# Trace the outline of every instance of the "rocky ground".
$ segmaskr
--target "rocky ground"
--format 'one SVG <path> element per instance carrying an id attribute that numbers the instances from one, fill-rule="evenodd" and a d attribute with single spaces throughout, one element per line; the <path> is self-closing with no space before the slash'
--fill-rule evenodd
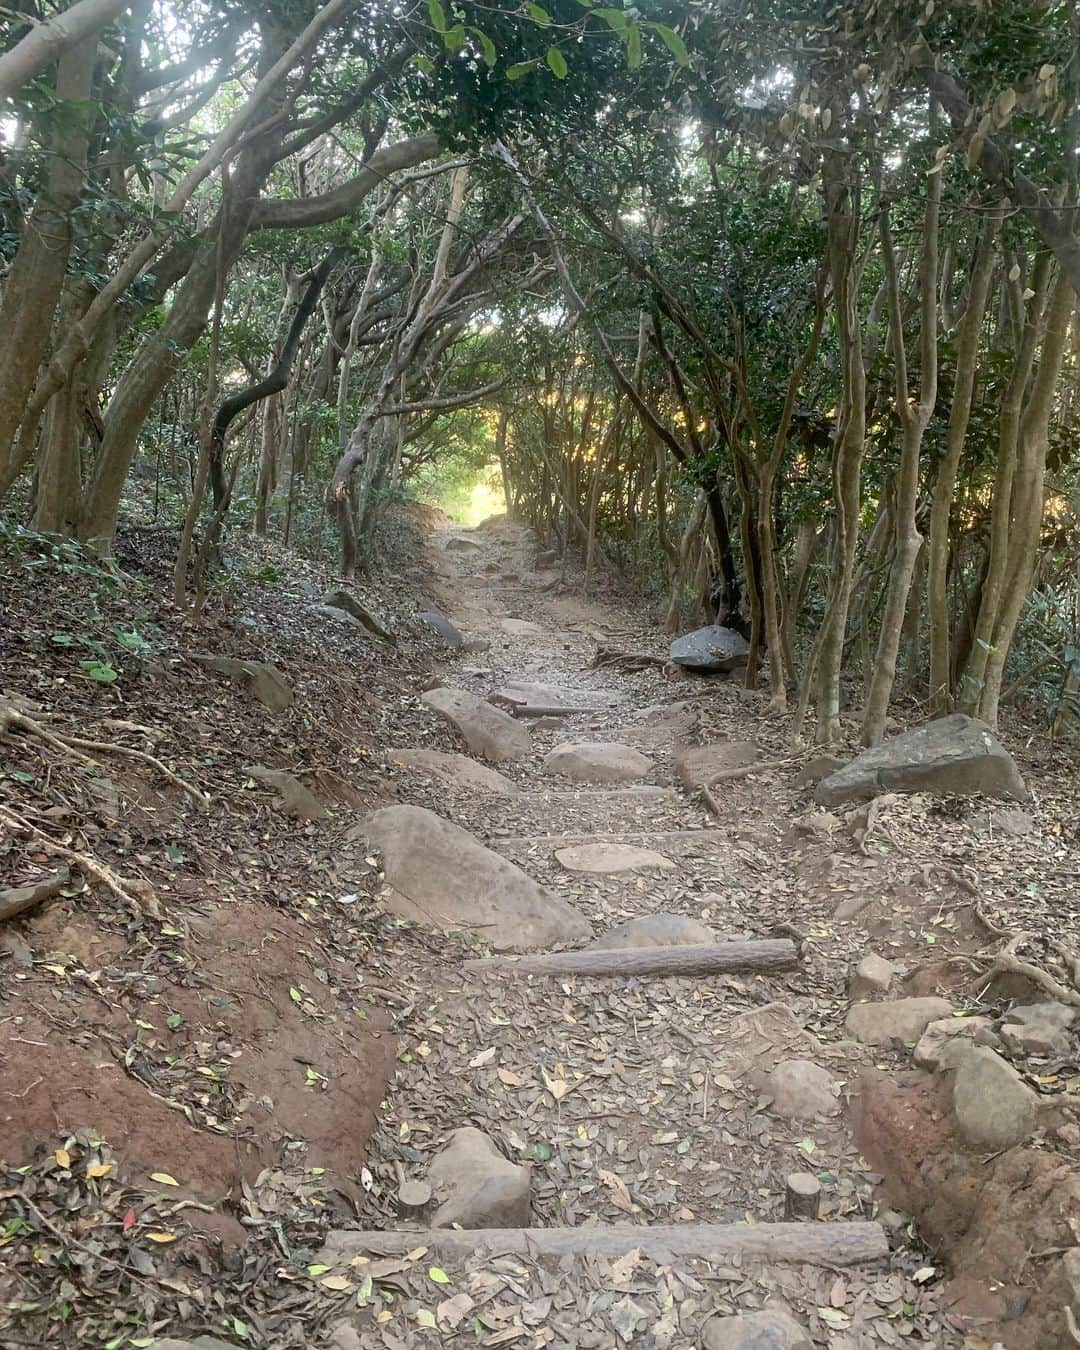
<path id="1" fill-rule="evenodd" d="M 54 735 L 150 746 L 211 801 L 210 810 L 144 762 L 75 770 L 33 730 L 8 726 L 8 861 L 51 876 L 69 853 L 106 858 L 129 886 L 66 894 L 6 924 L 2 980 L 5 1258 L 1 1344 L 227 1344 L 353 1347 L 452 1344 L 795 1350 L 918 1345 L 1039 1350 L 1070 1344 L 1080 1312 L 1080 1077 L 1076 818 L 1067 753 L 1009 727 L 1005 737 L 1034 799 L 1019 804 L 963 793 L 910 793 L 894 775 L 870 802 L 846 798 L 819 755 L 791 751 L 787 726 L 734 679 L 693 677 L 665 663 L 666 641 L 617 591 L 583 600 L 574 570 L 541 566 L 527 531 L 498 520 L 475 531 L 438 527 L 422 574 L 402 560 L 397 588 L 358 597 L 397 638 L 392 646 L 322 606 L 330 579 L 314 574 L 290 604 L 236 600 L 229 627 L 161 635 L 154 669 L 117 681 L 142 727 L 74 661 L 57 684 L 54 632 L 83 633 L 87 620 L 40 623 L 3 672 L 11 703 Z M 614 974 L 528 974 L 498 952 L 588 947 Z M 209 669 L 197 656 L 264 662 L 272 652 L 290 701 L 264 708 L 250 668 Z M 730 940 L 754 943 L 760 968 L 731 961 Z M 1013 782 L 998 755 L 983 786 Z M 682 974 L 649 971 L 661 950 Z"/>

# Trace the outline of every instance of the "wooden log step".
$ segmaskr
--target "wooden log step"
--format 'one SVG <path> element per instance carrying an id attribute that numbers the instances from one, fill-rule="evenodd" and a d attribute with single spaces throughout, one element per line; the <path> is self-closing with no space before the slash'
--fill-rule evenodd
<path id="1" fill-rule="evenodd" d="M 523 719 L 538 718 L 546 716 L 563 717 L 585 714 L 594 715 L 606 710 L 596 707 L 511 703 L 507 702 L 508 709 L 514 717 Z"/>
<path id="2" fill-rule="evenodd" d="M 722 1264 L 738 1258 L 773 1263 L 803 1263 L 834 1268 L 885 1262 L 889 1254 L 887 1235 L 881 1225 L 870 1220 L 832 1223 L 693 1224 L 658 1226 L 623 1224 L 568 1227 L 461 1230 L 362 1231 L 338 1230 L 329 1233 L 320 1258 L 328 1263 L 346 1263 L 358 1256 L 394 1256 L 422 1247 L 444 1259 L 466 1258 L 481 1250 L 494 1255 L 510 1254 L 536 1258 L 587 1257 L 617 1258 L 636 1248 L 654 1261 L 694 1258 Z"/>
<path id="3" fill-rule="evenodd" d="M 505 846 L 584 843 L 593 842 L 640 842 L 646 840 L 683 840 L 706 844 L 730 843 L 730 835 L 723 831 L 712 829 L 679 829 L 675 830 L 655 829 L 640 829 L 618 832 L 569 833 L 538 835 L 492 835 L 487 841 L 488 847 L 495 849 Z M 583 785 L 581 791 L 575 794 L 583 800 L 593 797 L 608 796 L 612 790 L 602 791 L 591 791 Z M 540 794 L 527 794 L 534 798 Z M 558 795 L 567 795 L 564 791 Z"/>
<path id="4" fill-rule="evenodd" d="M 718 943 L 612 949 L 584 949 L 561 952 L 475 959 L 464 962 L 465 970 L 501 975 L 586 976 L 685 976 L 740 971 L 774 971 L 795 968 L 799 964 L 796 944 L 791 939 L 753 939 Z"/>

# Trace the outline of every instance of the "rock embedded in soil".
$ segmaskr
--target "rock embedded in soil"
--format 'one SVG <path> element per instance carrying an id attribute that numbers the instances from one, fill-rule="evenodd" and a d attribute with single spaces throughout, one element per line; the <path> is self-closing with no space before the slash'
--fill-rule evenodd
<path id="1" fill-rule="evenodd" d="M 1007 1023 L 1023 1025 L 1049 1025 L 1061 1030 L 1066 1030 L 1080 1018 L 1080 1008 L 1072 1007 L 1052 1001 L 1012 1007 L 1004 1019 Z"/>
<path id="2" fill-rule="evenodd" d="M 504 634 L 510 637 L 531 638 L 542 638 L 546 636 L 546 631 L 542 626 L 531 621 L 514 618 L 506 618 L 499 623 Z"/>
<path id="3" fill-rule="evenodd" d="M 484 1132 L 473 1127 L 464 1127 L 454 1131 L 447 1144 L 430 1163 L 427 1176 L 439 1206 L 432 1217 L 430 1226 L 434 1228 L 456 1227 L 471 1229 L 527 1227 L 531 1225 L 531 1168 L 509 1162 Z"/>
<path id="4" fill-rule="evenodd" d="M 810 1060 L 802 1059 L 781 1060 L 764 1081 L 764 1090 L 773 1098 L 772 1111 L 785 1119 L 807 1120 L 834 1115 L 839 1108 L 839 1082 L 828 1070 Z"/>
<path id="5" fill-rule="evenodd" d="M 1029 795 L 1013 759 L 985 724 L 959 713 L 932 721 L 867 750 L 819 782 L 814 795 L 820 805 L 830 807 L 852 801 L 864 801 L 886 792 L 924 792 L 940 795 L 981 795 L 1001 798 L 1026 799 Z"/>
<path id="6" fill-rule="evenodd" d="M 381 851 L 388 891 L 379 898 L 391 911 L 422 925 L 448 931 L 462 930 L 499 951 L 527 951 L 562 943 L 577 943 L 591 937 L 591 926 L 577 910 L 541 886 L 512 863 L 482 845 L 464 829 L 421 807 L 398 805 L 384 808 L 369 816 L 361 827 L 369 842 Z"/>
<path id="7" fill-rule="evenodd" d="M 568 777 L 576 781 L 600 783 L 628 782 L 645 776 L 653 769 L 653 762 L 632 747 L 614 742 L 573 742 L 557 746 L 545 757 L 543 766 L 546 773 Z"/>
<path id="8" fill-rule="evenodd" d="M 201 1335 L 193 1339 L 182 1339 L 170 1337 L 156 1339 L 149 1345 L 149 1350 L 236 1350 L 235 1344 L 226 1342 L 216 1337 L 208 1335 Z"/>
<path id="9" fill-rule="evenodd" d="M 793 787 L 800 789 L 815 786 L 823 779 L 843 767 L 846 761 L 836 755 L 822 754 L 814 757 L 801 767 L 792 780 Z"/>
<path id="10" fill-rule="evenodd" d="M 503 702 L 525 708 L 536 706 L 575 709 L 599 710 L 603 706 L 610 706 L 621 701 L 623 696 L 617 691 L 608 689 L 594 690 L 577 690 L 566 686 L 517 680 L 510 680 L 499 688 L 494 696 Z"/>
<path id="11" fill-rule="evenodd" d="M 716 941 L 716 936 L 712 929 L 694 919 L 681 915 L 660 912 L 625 921 L 602 934 L 589 944 L 591 950 L 613 950 L 648 947 L 663 947 L 712 943 Z"/>
<path id="12" fill-rule="evenodd" d="M 953 1010 L 949 1002 L 939 997 L 923 997 L 880 1002 L 857 1003 L 851 1008 L 845 1023 L 846 1032 L 864 1044 L 885 1045 L 892 1041 L 917 1042 L 929 1023 L 949 1016 Z"/>
<path id="13" fill-rule="evenodd" d="M 685 668 L 703 673 L 725 673 L 746 665 L 749 652 L 748 644 L 741 634 L 731 629 L 717 625 L 708 625 L 674 639 L 669 646 L 669 660 Z"/>
<path id="14" fill-rule="evenodd" d="M 243 770 L 247 775 L 274 789 L 278 796 L 278 804 L 284 814 L 295 819 L 313 821 L 323 818 L 326 814 L 326 808 L 319 798 L 296 777 L 287 771 L 271 769 L 260 765 L 252 765 Z"/>
<path id="15" fill-rule="evenodd" d="M 662 854 L 648 848 L 611 842 L 599 841 L 594 843 L 560 849 L 554 854 L 557 860 L 567 871 L 608 875 L 628 872 L 669 871 L 676 870 L 676 864 Z"/>
<path id="16" fill-rule="evenodd" d="M 756 745 L 749 742 L 736 740 L 726 740 L 707 745 L 679 748 L 674 755 L 674 767 L 677 778 L 686 790 L 692 792 L 710 783 L 727 770 L 743 768 L 756 763 L 762 756 Z"/>
<path id="17" fill-rule="evenodd" d="M 423 749 L 399 749 L 390 752 L 392 762 L 428 775 L 450 785 L 478 793 L 487 793 L 506 798 L 517 796 L 519 791 L 516 784 L 502 774 L 462 754 Z"/>
<path id="18" fill-rule="evenodd" d="M 1001 1039 L 1009 1050 L 1024 1055 L 1045 1056 L 1066 1054 L 1071 1046 L 1067 1033 L 1050 1021 L 1043 1022 L 1031 1021 L 1024 1023 L 1014 1023 L 1007 1020 L 1000 1028 Z"/>
<path id="19" fill-rule="evenodd" d="M 875 953 L 869 953 L 860 960 L 849 978 L 848 992 L 853 999 L 865 999 L 875 995 L 887 993 L 898 971 L 898 966 Z"/>
<path id="20" fill-rule="evenodd" d="M 954 1066 L 955 1059 L 965 1042 L 973 1042 L 979 1036 L 993 1036 L 991 1018 L 983 1016 L 959 1018 L 951 1017 L 930 1022 L 925 1028 L 913 1052 L 914 1063 L 919 1067 L 931 1072 Z"/>
<path id="21" fill-rule="evenodd" d="M 417 620 L 440 636 L 448 648 L 455 650 L 459 650 L 463 648 L 465 640 L 462 634 L 456 626 L 446 615 L 436 610 L 426 610 L 418 613 Z"/>
<path id="22" fill-rule="evenodd" d="M 1021 808 L 1001 808 L 990 813 L 989 822 L 992 828 L 1010 837 L 1021 838 L 1036 832 L 1037 824 L 1034 814 Z"/>
<path id="23" fill-rule="evenodd" d="M 449 688 L 438 688 L 426 691 L 421 696 L 421 701 L 448 720 L 460 733 L 471 751 L 493 762 L 510 762 L 523 758 L 533 750 L 529 730 L 522 724 L 484 700 L 467 691 Z"/>
<path id="24" fill-rule="evenodd" d="M 1006 1150 L 1024 1142 L 1036 1129 L 1040 1105 L 1038 1096 L 1024 1083 L 1015 1069 L 988 1047 L 972 1046 L 959 1062 L 953 1088 L 953 1104 L 960 1135 L 969 1145 L 989 1151 Z"/>
<path id="25" fill-rule="evenodd" d="M 211 655 L 196 655 L 193 659 L 210 669 L 245 687 L 248 692 L 272 712 L 280 712 L 292 705 L 295 696 L 284 675 L 278 667 L 270 663 Z"/>
<path id="26" fill-rule="evenodd" d="M 814 1350 L 813 1344 L 801 1326 L 787 1312 L 767 1309 L 763 1311 L 709 1319 L 703 1329 L 702 1343 L 706 1350 Z"/>
<path id="27" fill-rule="evenodd" d="M 808 1058 L 817 1049 L 817 1042 L 802 1026 L 788 1006 L 778 1003 L 772 1003 L 739 1015 L 733 1019 L 727 1034 L 727 1061 L 731 1075 L 737 1077 L 749 1071 L 768 1072 L 783 1060 L 797 1057 Z"/>
<path id="28" fill-rule="evenodd" d="M 360 625 L 377 640 L 396 644 L 396 636 L 380 619 L 343 588 L 337 588 L 327 593 L 322 600 L 323 606 L 346 614 Z"/>

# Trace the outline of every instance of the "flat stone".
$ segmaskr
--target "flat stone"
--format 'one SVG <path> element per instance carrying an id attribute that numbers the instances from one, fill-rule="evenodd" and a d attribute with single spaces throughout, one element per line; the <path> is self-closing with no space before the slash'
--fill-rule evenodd
<path id="1" fill-rule="evenodd" d="M 792 1059 L 780 1061 L 764 1081 L 764 1091 L 773 1097 L 772 1110 L 785 1119 L 806 1120 L 834 1115 L 839 1108 L 839 1081 L 826 1069 L 810 1060 Z"/>
<path id="2" fill-rule="evenodd" d="M 446 1228 L 456 1225 L 465 1229 L 531 1227 L 531 1168 L 512 1163 L 503 1156 L 489 1137 L 482 1131 L 473 1127 L 456 1129 L 430 1165 L 426 1177 L 433 1189 L 438 1206 L 430 1221 L 432 1228 Z"/>
<path id="3" fill-rule="evenodd" d="M 876 995 L 888 993 L 892 983 L 898 972 L 898 966 L 875 953 L 868 953 L 858 964 L 850 976 L 848 987 L 849 995 L 855 999 L 865 999 Z"/>
<path id="4" fill-rule="evenodd" d="M 818 783 L 814 797 L 820 805 L 830 807 L 851 801 L 865 801 L 885 792 L 924 792 L 940 795 L 981 795 L 1003 798 L 1025 799 L 1029 795 L 1014 761 L 985 724 L 960 713 L 935 720 L 890 739 L 860 755 Z"/>
<path id="5" fill-rule="evenodd" d="M 993 829 L 1010 837 L 1024 837 L 1037 831 L 1037 823 L 1033 814 L 1021 808 L 1006 808 L 995 809 L 990 815 L 989 822 Z"/>
<path id="6" fill-rule="evenodd" d="M 577 781 L 606 783 L 631 781 L 645 776 L 653 769 L 653 762 L 632 747 L 614 742 L 577 742 L 559 745 L 545 757 L 543 766 L 546 773 L 569 777 Z"/>
<path id="7" fill-rule="evenodd" d="M 590 925 L 576 909 L 545 889 L 508 860 L 486 848 L 467 831 L 426 809 L 398 804 L 376 811 L 360 826 L 365 836 L 381 852 L 388 889 L 379 897 L 389 910 L 424 926 L 447 931 L 463 930 L 501 951 L 523 951 L 549 947 L 556 943 L 579 943 L 593 936 Z"/>
<path id="8" fill-rule="evenodd" d="M 329 1343 L 330 1350 L 363 1350 L 363 1343 L 358 1330 L 347 1321 L 342 1320 L 329 1328 Z"/>
<path id="9" fill-rule="evenodd" d="M 470 750 L 493 762 L 517 761 L 532 751 L 532 741 L 528 729 L 522 724 L 484 700 L 467 691 L 449 688 L 436 688 L 421 694 L 421 701 L 452 723 L 461 734 Z"/>
<path id="10" fill-rule="evenodd" d="M 457 788 L 509 798 L 518 795 L 518 787 L 502 774 L 462 754 L 422 749 L 397 749 L 391 752 L 392 761 L 405 767 L 430 776 Z"/>
<path id="11" fill-rule="evenodd" d="M 295 696 L 284 675 L 279 668 L 271 663 L 209 655 L 196 655 L 194 659 L 208 668 L 244 686 L 249 693 L 273 712 L 279 712 L 292 705 Z"/>
<path id="12" fill-rule="evenodd" d="M 717 625 L 708 625 L 674 639 L 669 646 L 669 660 L 687 669 L 708 673 L 729 672 L 746 664 L 750 647 L 741 634 L 731 629 Z"/>
<path id="13" fill-rule="evenodd" d="M 459 551 L 479 551 L 483 546 L 480 541 L 464 536 L 457 536 L 448 536 L 443 543 L 444 550 L 448 552 Z"/>
<path id="14" fill-rule="evenodd" d="M 1068 1029 L 1080 1016 L 1080 1009 L 1064 1005 L 1054 1001 L 1048 1001 L 1013 1007 L 1008 1013 L 1005 1020 L 1011 1023 L 1023 1025 L 1037 1024 L 1054 1026 L 1062 1030 Z"/>
<path id="15" fill-rule="evenodd" d="M 960 1135 L 972 1146 L 990 1151 L 1009 1149 L 1025 1141 L 1035 1131 L 1039 1110 L 1039 1098 L 1022 1080 L 1014 1068 L 990 1048 L 974 1046 L 959 1061 L 953 1088 L 953 1103 Z"/>
<path id="16" fill-rule="evenodd" d="M 687 916 L 660 912 L 624 921 L 597 937 L 588 946 L 594 950 L 615 950 L 628 948 L 710 944 L 717 941 L 716 935 L 711 928 Z"/>
<path id="17" fill-rule="evenodd" d="M 317 796 L 299 779 L 287 771 L 273 769 L 258 765 L 252 765 L 243 770 L 247 775 L 273 788 L 278 795 L 278 804 L 284 814 L 296 819 L 310 821 L 318 820 L 326 815 L 326 808 Z"/>
<path id="18" fill-rule="evenodd" d="M 530 637 L 544 637 L 546 631 L 542 626 L 533 622 L 514 618 L 505 618 L 500 623 L 501 630 L 508 636 L 525 638 Z"/>
<path id="19" fill-rule="evenodd" d="M 706 1350 L 815 1350 L 809 1336 L 791 1316 L 784 1312 L 767 1310 L 763 1311 L 711 1318 L 706 1322 L 702 1334 L 702 1343 Z"/>
<path id="20" fill-rule="evenodd" d="M 929 1023 L 947 1017 L 954 1009 L 944 998 L 932 997 L 908 998 L 890 1001 L 857 1003 L 850 1010 L 845 1025 L 846 1031 L 861 1043 L 876 1045 L 885 1045 L 894 1040 L 916 1043 Z"/>
<path id="21" fill-rule="evenodd" d="M 627 872 L 658 871 L 676 871 L 676 864 L 662 854 L 647 848 L 617 843 L 599 842 L 557 850 L 555 855 L 560 864 L 569 871 L 602 874 L 615 874 Z"/>
<path id="22" fill-rule="evenodd" d="M 687 791 L 694 791 L 709 783 L 725 770 L 745 767 L 758 761 L 762 756 L 756 746 L 746 741 L 726 740 L 703 746 L 678 748 L 674 756 L 674 767 L 676 775 Z"/>
<path id="23" fill-rule="evenodd" d="M 452 621 L 444 614 L 437 610 L 420 611 L 417 615 L 417 620 L 439 635 L 449 649 L 458 650 L 463 648 L 465 640 L 461 632 Z"/>
<path id="24" fill-rule="evenodd" d="M 501 701 L 520 707 L 537 706 L 595 710 L 621 702 L 623 697 L 619 692 L 612 690 L 576 690 L 565 686 L 535 682 L 512 680 L 499 688 L 494 696 Z"/>
<path id="25" fill-rule="evenodd" d="M 991 1034 L 992 1020 L 984 1015 L 959 1018 L 952 1017 L 936 1020 L 927 1024 L 913 1051 L 913 1060 L 917 1066 L 931 1072 L 954 1067 L 958 1043 L 974 1043 L 977 1036 Z"/>

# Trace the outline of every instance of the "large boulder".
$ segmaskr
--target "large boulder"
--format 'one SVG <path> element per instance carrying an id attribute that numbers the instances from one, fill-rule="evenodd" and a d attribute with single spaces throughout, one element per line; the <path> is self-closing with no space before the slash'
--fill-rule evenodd
<path id="1" fill-rule="evenodd" d="M 972 1045 L 959 1060 L 953 1090 L 954 1109 L 960 1134 L 971 1146 L 991 1151 L 1006 1150 L 1025 1141 L 1036 1129 L 1040 1103 L 1037 1094 L 1025 1084 L 1015 1069 L 990 1048 Z"/>
<path id="2" fill-rule="evenodd" d="M 713 930 L 698 921 L 683 915 L 659 912 L 624 921 L 599 936 L 589 946 L 595 950 L 614 950 L 632 948 L 711 944 L 718 941 Z"/>
<path id="3" fill-rule="evenodd" d="M 654 766 L 652 761 L 630 746 L 614 742 L 575 742 L 558 745 L 545 758 L 543 767 L 546 773 L 565 776 L 577 781 L 600 783 L 628 782 L 646 776 Z"/>
<path id="4" fill-rule="evenodd" d="M 977 1038 L 988 1038 L 996 1043 L 997 1039 L 992 1030 L 992 1019 L 984 1015 L 959 1018 L 947 1018 L 928 1023 L 913 1051 L 913 1060 L 918 1067 L 931 1071 L 954 1067 L 960 1057 Z"/>
<path id="5" fill-rule="evenodd" d="M 845 1023 L 846 1032 L 864 1044 L 886 1045 L 892 1041 L 917 1042 L 929 1023 L 948 1017 L 953 1011 L 951 1004 L 943 998 L 931 997 L 907 998 L 892 1001 L 857 1003 L 851 1009 Z"/>
<path id="6" fill-rule="evenodd" d="M 819 805 L 834 806 L 850 801 L 865 801 L 885 792 L 926 792 L 939 795 L 960 794 L 981 794 L 989 797 L 1023 799 L 1029 795 L 1013 759 L 985 724 L 960 713 L 932 721 L 888 740 L 862 754 L 820 781 L 814 793 Z"/>
<path id="7" fill-rule="evenodd" d="M 421 694 L 421 701 L 452 723 L 461 734 L 470 750 L 493 762 L 515 761 L 532 751 L 532 740 L 527 728 L 486 701 L 467 691 L 449 688 L 436 688 Z"/>
<path id="8" fill-rule="evenodd" d="M 271 663 L 262 662 L 211 655 L 196 655 L 194 659 L 209 669 L 224 675 L 234 682 L 240 684 L 254 697 L 272 712 L 281 712 L 294 702 L 294 694 L 280 669 Z"/>
<path id="9" fill-rule="evenodd" d="M 591 936 L 591 927 L 579 912 L 541 886 L 512 863 L 480 844 L 470 833 L 426 809 L 397 804 L 369 815 L 361 828 L 371 844 L 380 850 L 389 891 L 380 897 L 390 910 L 415 922 L 442 930 L 466 930 L 499 951 L 522 951 L 545 948 L 557 943 L 579 942 Z"/>
<path id="10" fill-rule="evenodd" d="M 669 648 L 669 659 L 677 665 L 704 673 L 728 672 L 747 664 L 749 649 L 747 641 L 737 631 L 718 625 L 709 625 L 683 635 L 673 640 Z"/>
<path id="11" fill-rule="evenodd" d="M 531 1225 L 531 1169 L 508 1161 L 484 1132 L 474 1127 L 463 1127 L 454 1131 L 448 1143 L 431 1162 L 427 1177 L 439 1206 L 430 1220 L 433 1228 L 459 1227 L 466 1229 L 527 1227 Z"/>
<path id="12" fill-rule="evenodd" d="M 763 1090 L 773 1098 L 772 1108 L 776 1114 L 786 1119 L 805 1120 L 835 1115 L 839 1108 L 840 1083 L 828 1070 L 812 1061 L 804 1059 L 790 1059 L 779 1062 L 763 1082 Z"/>
<path id="13" fill-rule="evenodd" d="M 393 750 L 390 759 L 395 763 L 464 790 L 511 798 L 519 793 L 517 786 L 502 774 L 464 755 L 420 748 Z"/>

